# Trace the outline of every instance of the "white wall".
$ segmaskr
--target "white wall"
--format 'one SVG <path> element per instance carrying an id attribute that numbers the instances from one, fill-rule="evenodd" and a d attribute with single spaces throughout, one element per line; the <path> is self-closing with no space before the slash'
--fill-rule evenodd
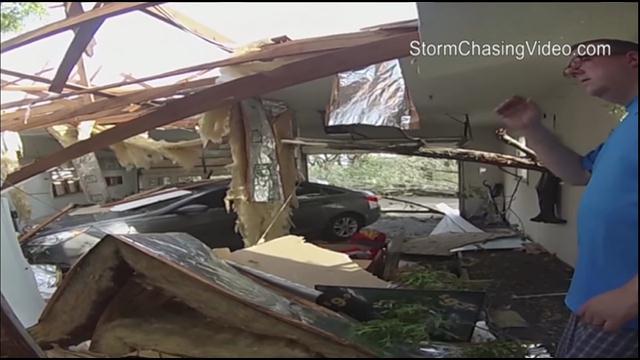
<path id="1" fill-rule="evenodd" d="M 462 181 L 460 185 L 461 190 L 465 195 L 461 205 L 461 214 L 466 217 L 470 217 L 482 213 L 486 206 L 491 206 L 487 202 L 486 189 L 483 185 L 484 179 L 491 185 L 504 182 L 503 172 L 495 166 L 481 163 L 463 162 L 461 166 L 462 176 Z M 472 127 L 472 131 L 473 139 L 466 144 L 464 148 L 483 151 L 494 152 L 503 152 L 502 143 L 496 138 L 495 131 L 498 126 L 484 126 L 482 127 Z M 483 173 L 480 169 L 484 169 Z"/>
<path id="2" fill-rule="evenodd" d="M 24 327 L 30 327 L 35 325 L 45 305 L 45 303 L 38 290 L 36 281 L 31 268 L 24 257 L 18 243 L 17 236 L 12 223 L 9 211 L 8 201 L 3 195 L 0 199 L 1 203 L 0 216 L 0 255 L 1 259 L 0 264 L 0 282 L 1 292 Z"/>
<path id="3" fill-rule="evenodd" d="M 618 124 L 618 120 L 609 112 L 610 106 L 600 100 L 588 97 L 581 93 L 577 88 L 559 98 L 540 99 L 541 109 L 547 113 L 547 118 L 543 121 L 548 128 L 553 129 L 553 114 L 556 113 L 556 123 L 554 131 L 566 145 L 581 154 L 585 153 L 594 148 L 607 137 L 610 131 Z M 513 211 L 524 221 L 524 230 L 535 241 L 541 244 L 549 251 L 555 254 L 566 263 L 573 266 L 577 256 L 577 239 L 576 222 L 579 203 L 584 187 L 578 187 L 565 184 L 561 185 L 561 210 L 560 217 L 567 220 L 567 224 L 561 225 L 532 222 L 528 220 L 539 213 L 537 194 L 535 190 L 540 174 L 531 170 L 529 184 L 521 183 L 512 207 Z M 515 184 L 515 178 L 505 175 L 506 191 L 510 194 Z M 507 153 L 515 154 L 514 149 L 505 145 L 503 150 Z M 513 215 L 509 218 L 512 223 L 520 223 Z"/>
<path id="4" fill-rule="evenodd" d="M 83 204 L 89 204 L 83 192 L 54 197 L 51 187 L 51 180 L 48 172 L 43 172 L 26 181 L 21 185 L 23 190 L 27 193 L 31 208 L 31 219 L 36 219 L 50 215 L 65 207 L 68 203 Z M 100 165 L 103 170 L 103 176 L 123 176 L 123 184 L 107 187 L 112 199 L 119 199 L 134 193 L 137 188 L 136 170 L 126 171 L 115 161 L 115 156 L 109 151 L 101 151 L 97 153 Z M 46 136 L 22 136 L 24 155 L 20 162 L 24 165 L 62 149 L 59 143 L 53 138 Z"/>

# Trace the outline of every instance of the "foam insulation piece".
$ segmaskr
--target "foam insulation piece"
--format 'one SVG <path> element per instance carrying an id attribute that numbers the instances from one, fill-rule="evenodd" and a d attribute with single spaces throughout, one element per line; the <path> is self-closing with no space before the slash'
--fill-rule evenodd
<path id="1" fill-rule="evenodd" d="M 308 55 L 289 56 L 282 58 L 273 59 L 269 61 L 253 61 L 235 65 L 219 68 L 220 74 L 218 81 L 222 83 L 242 77 L 252 75 L 261 72 L 270 71 L 288 63 L 300 60 L 310 56 L 315 56 L 314 54 Z M 238 48 L 234 51 L 233 56 L 238 56 L 247 54 L 253 52 L 260 52 L 264 46 L 275 44 L 272 40 L 266 39 L 253 42 Z"/>
<path id="2" fill-rule="evenodd" d="M 17 132 L 9 131 L 2 131 L 0 134 L 1 141 L 0 152 L 0 173 L 1 181 L 4 182 L 8 174 L 12 173 L 20 168 L 19 159 L 23 153 L 23 147 L 20 136 Z M 17 213 L 20 220 L 24 222 L 31 219 L 32 211 L 30 203 L 22 186 L 20 185 L 15 188 L 9 190 L 9 197 Z"/>
<path id="3" fill-rule="evenodd" d="M 192 352 L 200 352 L 200 341 L 210 341 L 217 344 L 227 341 L 221 348 L 212 348 L 208 357 L 231 348 L 237 341 L 237 347 L 248 347 L 237 351 L 263 351 L 266 356 L 284 353 L 289 356 L 299 352 L 327 357 L 369 357 L 375 354 L 359 337 L 353 335 L 355 322 L 312 303 L 299 302 L 265 288 L 239 273 L 226 263 L 212 256 L 210 250 L 195 238 L 183 233 L 167 234 L 134 234 L 123 236 L 107 236 L 92 248 L 67 274 L 59 289 L 48 304 L 38 324 L 29 331 L 40 346 L 56 343 L 61 346 L 73 345 L 92 339 L 90 351 L 111 347 L 106 350 L 122 353 L 124 345 L 151 348 L 162 347 L 163 353 L 174 354 L 176 348 Z M 126 291 L 130 287 L 132 279 L 138 279 L 143 286 Z M 126 323 L 125 319 L 141 319 Z M 220 332 L 214 336 L 209 329 Z M 108 327 L 113 336 L 104 332 Z M 117 334 L 128 334 L 124 338 Z M 168 335 L 168 343 L 163 337 Z"/>
<path id="4" fill-rule="evenodd" d="M 116 295 L 103 314 L 96 328 L 91 344 L 91 350 L 112 356 L 122 356 L 134 349 L 138 351 L 157 351 L 161 353 L 192 357 L 260 357 L 281 355 L 287 357 L 311 357 L 318 354 L 311 352 L 304 346 L 288 339 L 255 334 L 234 326 L 222 324 L 177 301 L 150 285 L 142 282 L 129 280 L 123 289 Z M 143 323 L 145 331 L 140 331 Z"/>
<path id="5" fill-rule="evenodd" d="M 224 105 L 207 112 L 198 120 L 198 130 L 203 146 L 207 146 L 209 142 L 216 144 L 221 144 L 223 137 L 228 136 L 230 130 L 229 125 L 229 120 L 231 113 L 232 103 L 228 103 Z"/>
<path id="6" fill-rule="evenodd" d="M 120 165 L 128 169 L 135 168 L 141 168 L 148 169 L 154 164 L 162 162 L 166 158 L 186 169 L 191 169 L 199 162 L 202 155 L 202 144 L 200 140 L 192 140 L 176 142 L 159 141 L 151 139 L 142 135 L 138 135 L 116 144 L 110 146 L 113 150 Z"/>

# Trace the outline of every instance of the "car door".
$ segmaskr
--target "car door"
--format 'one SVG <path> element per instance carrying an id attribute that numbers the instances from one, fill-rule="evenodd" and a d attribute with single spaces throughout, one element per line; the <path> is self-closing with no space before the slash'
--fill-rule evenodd
<path id="1" fill-rule="evenodd" d="M 143 227 L 149 230 L 144 232 L 185 232 L 197 238 L 212 248 L 226 247 L 230 247 L 234 249 L 241 247 L 241 239 L 239 235 L 234 232 L 235 219 L 236 217 L 234 213 L 227 213 L 224 204 L 224 198 L 226 195 L 226 188 L 221 188 L 206 192 L 201 195 L 179 205 L 164 213 L 148 217 L 143 220 L 146 222 Z M 185 214 L 178 210 L 191 205 L 206 205 L 205 211 Z"/>
<path id="2" fill-rule="evenodd" d="M 321 231 L 327 225 L 327 221 L 325 211 L 325 206 L 329 204 L 326 195 L 322 189 L 314 184 L 305 182 L 297 186 L 296 193 L 299 205 L 298 208 L 294 209 L 292 219 L 294 226 L 293 232 L 297 234 L 304 234 Z"/>

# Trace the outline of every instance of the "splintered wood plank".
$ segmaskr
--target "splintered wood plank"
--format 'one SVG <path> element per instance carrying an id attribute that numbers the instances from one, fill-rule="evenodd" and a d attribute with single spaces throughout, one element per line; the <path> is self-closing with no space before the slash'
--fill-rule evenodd
<path id="1" fill-rule="evenodd" d="M 65 54 L 51 83 L 49 91 L 57 93 L 61 93 L 73 69 L 78 63 L 84 53 L 92 41 L 95 34 L 106 19 L 106 17 L 102 17 L 82 24 L 75 31 L 75 35 Z M 67 12 L 67 18 L 71 18 L 84 14 L 80 3 L 75 3 L 75 5 L 70 5 Z"/>
<path id="2" fill-rule="evenodd" d="M 18 241 L 22 244 L 26 243 L 30 239 L 41 230 L 73 209 L 77 205 L 70 203 L 58 212 L 54 214 L 41 223 L 36 226 L 35 227 L 19 237 Z"/>
<path id="3" fill-rule="evenodd" d="M 55 22 L 0 43 L 0 54 L 42 39 L 62 32 L 98 19 L 103 19 L 128 12 L 145 8 L 151 6 L 161 4 L 161 2 L 123 2 L 119 3 L 111 3 L 99 8 L 74 17 L 68 18 Z"/>
<path id="4" fill-rule="evenodd" d="M 418 32 L 407 32 L 377 41 L 320 54 L 289 63 L 272 70 L 243 77 L 213 86 L 169 103 L 155 111 L 136 120 L 120 124 L 89 139 L 80 141 L 49 156 L 38 160 L 9 175 L 3 185 L 3 189 L 16 185 L 33 176 L 75 158 L 124 140 L 135 135 L 214 108 L 227 101 L 237 101 L 267 93 L 298 84 L 354 69 L 397 58 L 409 56 L 409 43 L 419 37 Z"/>
<path id="5" fill-rule="evenodd" d="M 168 24 L 177 28 L 191 33 L 229 53 L 233 51 L 232 49 L 225 44 L 234 43 L 230 39 L 176 10 L 165 6 L 159 5 L 142 10 L 143 12 Z"/>

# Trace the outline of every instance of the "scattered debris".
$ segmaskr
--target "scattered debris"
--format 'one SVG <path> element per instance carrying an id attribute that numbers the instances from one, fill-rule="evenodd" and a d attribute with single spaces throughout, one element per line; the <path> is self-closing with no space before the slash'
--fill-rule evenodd
<path id="1" fill-rule="evenodd" d="M 556 293 L 537 294 L 525 295 L 512 295 L 511 299 L 525 299 L 536 298 L 547 297 L 566 296 L 568 292 L 558 292 Z"/>
<path id="2" fill-rule="evenodd" d="M 209 249 L 198 240 L 186 234 L 171 233 L 167 234 L 136 234 L 105 237 L 73 267 L 52 299 L 48 303 L 38 324 L 30 331 L 41 346 L 53 344 L 63 347 L 91 340 L 90 351 L 113 356 L 120 356 L 131 353 L 132 349 L 153 351 L 182 356 L 338 356 L 362 357 L 376 355 L 375 351 L 351 335 L 356 323 L 335 313 L 281 296 L 247 278 L 222 261 L 212 256 Z"/>
<path id="3" fill-rule="evenodd" d="M 440 203 L 435 206 L 438 210 L 445 214 L 445 216 L 431 233 L 430 235 L 435 235 L 447 233 L 482 233 L 483 231 L 476 227 L 460 216 L 459 211 L 450 207 L 444 203 Z"/>
<path id="4" fill-rule="evenodd" d="M 455 255 L 450 250 L 471 244 L 488 242 L 490 240 L 513 237 L 515 233 L 491 232 L 461 232 L 457 233 L 443 233 L 410 239 L 407 239 L 402 245 L 402 253 L 406 254 L 417 255 L 442 256 L 450 256 Z"/>
<path id="5" fill-rule="evenodd" d="M 417 266 L 408 269 L 404 269 L 399 272 L 396 281 L 405 286 L 417 289 L 428 290 L 457 290 L 480 291 L 485 290 L 487 285 L 485 282 L 464 280 L 459 278 L 454 274 L 448 271 L 436 270 L 431 269 L 425 266 Z"/>
<path id="6" fill-rule="evenodd" d="M 529 326 L 527 322 L 520 314 L 515 311 L 511 310 L 491 310 L 489 313 L 489 320 L 491 324 L 497 327 L 502 329 L 507 328 L 525 328 Z"/>
<path id="7" fill-rule="evenodd" d="M 268 273 L 308 287 L 313 288 L 318 285 L 353 286 L 374 287 L 385 288 L 391 285 L 363 269 L 345 254 L 322 248 L 310 243 L 305 242 L 304 238 L 296 236 L 286 236 L 251 247 L 231 252 L 226 249 L 213 249 L 214 254 L 224 259 Z"/>
<path id="8" fill-rule="evenodd" d="M 520 249 L 527 244 L 530 243 L 529 241 L 520 237 L 516 237 L 512 238 L 508 238 L 491 240 L 484 243 L 476 244 L 472 244 L 449 250 L 452 252 L 479 251 L 482 250 L 507 250 Z"/>
<path id="9" fill-rule="evenodd" d="M 471 341 L 473 343 L 481 343 L 495 341 L 496 337 L 491 333 L 485 321 L 478 321 L 475 326 L 472 336 Z"/>
<path id="10" fill-rule="evenodd" d="M 47 301 L 51 298 L 57 289 L 62 278 L 62 272 L 59 267 L 52 265 L 30 265 L 36 280 L 37 286 L 40 293 L 44 300 Z"/>

